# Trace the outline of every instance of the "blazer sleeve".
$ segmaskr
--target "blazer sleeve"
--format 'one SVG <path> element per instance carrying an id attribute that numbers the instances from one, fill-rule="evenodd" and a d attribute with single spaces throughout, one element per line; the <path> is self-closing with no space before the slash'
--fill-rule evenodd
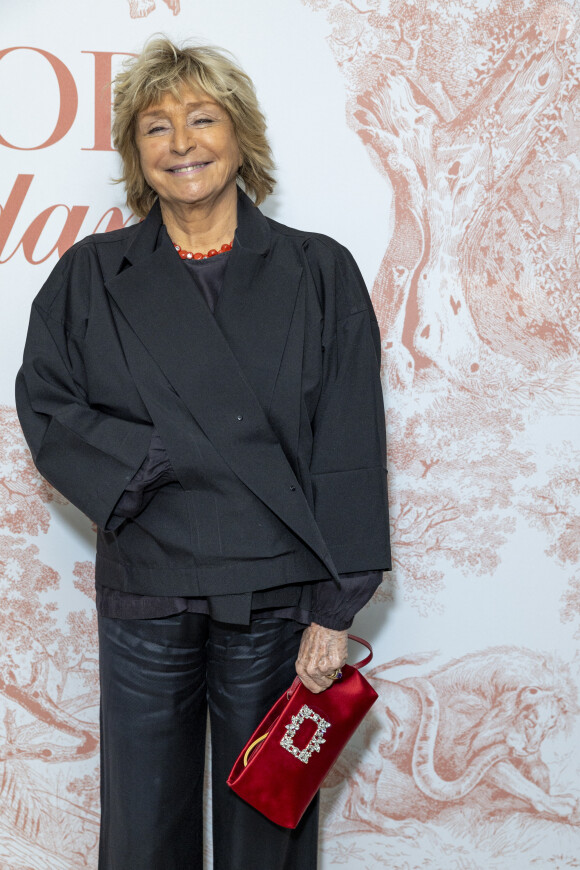
<path id="1" fill-rule="evenodd" d="M 355 616 L 370 600 L 382 581 L 383 573 L 378 571 L 357 572 L 339 575 L 339 583 L 329 580 L 319 582 L 313 585 L 310 619 L 319 625 L 334 630 L 346 630 L 350 628 Z"/>
<path id="2" fill-rule="evenodd" d="M 385 415 L 380 374 L 381 346 L 379 328 L 367 289 L 355 261 L 346 249 L 334 242 L 334 247 L 318 245 L 318 261 L 311 266 L 324 313 L 322 329 L 323 373 L 322 388 L 312 423 L 313 443 L 310 469 L 313 491 L 315 516 L 339 574 L 391 570 L 387 492 Z"/>
<path id="3" fill-rule="evenodd" d="M 16 379 L 16 403 L 19 420 L 36 466 L 42 475 L 61 493 L 101 528 L 106 528 L 115 505 L 147 454 L 153 430 L 152 424 L 136 422 L 110 415 L 90 405 L 85 391 L 82 349 L 86 319 L 76 316 L 71 298 L 82 297 L 85 287 L 72 284 L 71 252 L 67 252 L 45 284 L 32 307 L 22 366 Z M 120 524 L 118 519 L 111 527 Z"/>

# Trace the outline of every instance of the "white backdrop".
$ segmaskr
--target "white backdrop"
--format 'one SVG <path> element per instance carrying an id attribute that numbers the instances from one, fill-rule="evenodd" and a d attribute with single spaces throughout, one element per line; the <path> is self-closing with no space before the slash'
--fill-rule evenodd
<path id="1" fill-rule="evenodd" d="M 110 183 L 118 165 L 106 142 L 106 112 L 100 87 L 110 52 L 113 68 L 155 32 L 216 44 L 231 50 L 254 80 L 268 122 L 280 183 L 264 210 L 279 221 L 332 235 L 351 249 L 367 281 L 383 329 L 395 572 L 354 625 L 376 645 L 372 674 L 382 699 L 323 789 L 322 867 L 478 870 L 580 867 L 580 748 L 579 744 L 580 498 L 578 433 L 580 309 L 578 4 L 540 0 L 381 0 L 252 0 L 203 4 L 193 0 L 105 0 L 97 5 L 33 0 L 3 8 L 0 53 L 0 283 L 3 316 L 0 349 L 0 651 L 0 870 L 95 868 L 98 808 L 95 729 L 98 699 L 92 585 L 93 530 L 79 513 L 42 484 L 30 465 L 14 416 L 13 381 L 19 364 L 31 301 L 58 257 L 54 249 L 94 231 L 111 207 L 120 221 L 130 218 L 120 188 Z M 432 692 L 440 721 L 421 710 Z M 426 743 L 417 737 L 422 716 Z"/>

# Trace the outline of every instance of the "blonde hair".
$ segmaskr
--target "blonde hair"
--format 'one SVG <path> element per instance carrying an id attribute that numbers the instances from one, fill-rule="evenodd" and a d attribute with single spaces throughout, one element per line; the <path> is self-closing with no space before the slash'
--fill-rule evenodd
<path id="1" fill-rule="evenodd" d="M 179 88 L 184 85 L 199 87 L 227 111 L 232 121 L 242 159 L 238 175 L 247 193 L 254 198 L 256 205 L 263 201 L 273 190 L 275 183 L 272 173 L 274 166 L 270 147 L 266 137 L 266 121 L 259 107 L 252 80 L 223 51 L 211 46 L 176 46 L 168 38 L 155 38 L 147 42 L 141 54 L 126 61 L 121 72 L 114 79 L 113 121 L 112 126 L 113 143 L 122 160 L 123 173 L 116 181 L 125 183 L 128 205 L 137 216 L 144 218 L 158 196 L 145 180 L 141 167 L 136 141 L 136 122 L 138 114 L 161 100 L 169 92 L 179 99 Z"/>

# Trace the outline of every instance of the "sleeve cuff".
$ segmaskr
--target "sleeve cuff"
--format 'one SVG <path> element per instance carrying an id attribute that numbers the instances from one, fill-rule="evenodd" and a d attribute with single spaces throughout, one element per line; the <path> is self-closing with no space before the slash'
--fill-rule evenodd
<path id="1" fill-rule="evenodd" d="M 310 614 L 313 621 L 326 628 L 337 630 L 344 630 L 350 628 L 356 614 L 372 597 L 382 580 L 383 572 L 380 569 L 339 575 L 339 586 L 334 580 L 320 581 L 315 586 Z"/>

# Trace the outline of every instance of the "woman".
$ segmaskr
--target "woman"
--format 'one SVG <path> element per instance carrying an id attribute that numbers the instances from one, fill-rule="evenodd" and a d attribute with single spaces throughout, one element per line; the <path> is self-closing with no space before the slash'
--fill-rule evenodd
<path id="1" fill-rule="evenodd" d="M 65 254 L 34 301 L 23 365 L 17 380 L 17 404 L 22 426 L 39 471 L 98 526 L 96 571 L 101 677 L 102 736 L 100 870 L 179 870 L 202 867 L 202 802 L 206 713 L 209 708 L 212 744 L 214 868 L 275 870 L 316 867 L 318 809 L 314 801 L 295 832 L 270 823 L 226 787 L 226 777 L 249 734 L 296 673 L 313 693 L 328 688 L 346 658 L 347 630 L 355 613 L 372 595 L 389 563 L 384 418 L 380 380 L 380 338 L 368 294 L 351 254 L 330 238 L 291 229 L 264 217 L 256 206 L 273 188 L 272 163 L 263 120 L 250 79 L 222 53 L 205 47 L 180 48 L 157 38 L 116 77 L 113 131 L 130 205 L 142 223 L 82 240 Z"/>

